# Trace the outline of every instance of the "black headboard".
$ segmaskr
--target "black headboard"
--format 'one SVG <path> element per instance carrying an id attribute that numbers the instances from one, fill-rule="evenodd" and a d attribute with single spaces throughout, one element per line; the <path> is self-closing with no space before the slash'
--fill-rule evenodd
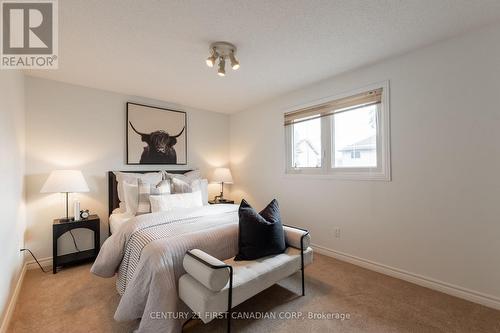
<path id="1" fill-rule="evenodd" d="M 119 202 L 117 184 L 116 177 L 113 171 L 108 171 L 108 215 L 111 215 L 112 211 L 119 207 Z M 126 173 L 139 173 L 160 172 L 157 170 L 144 170 L 140 171 L 134 170 L 128 170 L 126 171 L 119 171 Z M 165 170 L 166 172 L 174 174 L 182 174 L 192 170 Z"/>

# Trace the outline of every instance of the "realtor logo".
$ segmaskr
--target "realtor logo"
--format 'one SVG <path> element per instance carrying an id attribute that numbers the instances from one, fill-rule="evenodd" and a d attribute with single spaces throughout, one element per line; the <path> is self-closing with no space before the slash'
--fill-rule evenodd
<path id="1" fill-rule="evenodd" d="M 2 21 L 1 28 L 1 58 L 0 67 L 3 69 L 57 69 L 58 65 L 58 38 L 57 29 L 58 25 L 57 6 L 57 0 L 5 0 L 1 2 L 1 17 Z"/>

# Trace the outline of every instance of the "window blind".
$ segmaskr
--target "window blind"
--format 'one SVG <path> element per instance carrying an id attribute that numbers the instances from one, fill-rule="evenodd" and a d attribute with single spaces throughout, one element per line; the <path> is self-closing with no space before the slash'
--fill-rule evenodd
<path id="1" fill-rule="evenodd" d="M 335 100 L 318 105 L 286 113 L 284 119 L 284 125 L 286 126 L 327 116 L 330 116 L 334 114 L 353 110 L 359 108 L 379 104 L 381 104 L 383 88 L 372 90 L 351 96 Z"/>

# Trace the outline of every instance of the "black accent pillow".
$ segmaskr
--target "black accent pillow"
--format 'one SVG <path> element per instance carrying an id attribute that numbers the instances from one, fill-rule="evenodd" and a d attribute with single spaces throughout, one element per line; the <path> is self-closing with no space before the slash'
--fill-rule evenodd
<path id="1" fill-rule="evenodd" d="M 283 226 L 281 221 L 278 203 L 275 198 L 259 213 L 253 208 L 243 199 L 239 208 L 239 242 L 238 244 L 239 250 L 234 260 L 252 260 L 275 254 L 283 253 L 286 248 Z"/>

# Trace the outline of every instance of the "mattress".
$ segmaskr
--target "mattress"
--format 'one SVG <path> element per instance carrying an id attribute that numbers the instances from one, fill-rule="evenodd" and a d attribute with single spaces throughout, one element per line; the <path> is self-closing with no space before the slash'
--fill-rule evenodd
<path id="1" fill-rule="evenodd" d="M 117 232 L 121 226 L 131 219 L 133 217 L 131 214 L 125 213 L 114 213 L 110 215 L 109 220 L 111 234 L 113 234 Z"/>

